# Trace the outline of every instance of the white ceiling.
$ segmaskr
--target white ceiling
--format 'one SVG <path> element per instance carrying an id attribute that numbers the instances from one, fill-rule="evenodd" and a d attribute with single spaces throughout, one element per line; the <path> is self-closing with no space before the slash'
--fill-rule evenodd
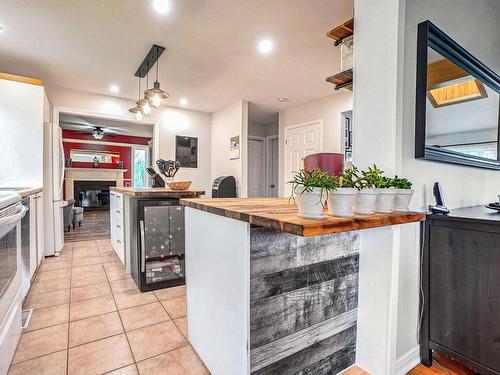
<path id="1" fill-rule="evenodd" d="M 162 87 L 172 95 L 164 104 L 177 106 L 181 97 L 189 99 L 188 108 L 212 112 L 238 99 L 245 99 L 272 110 L 279 110 L 334 93 L 333 86 L 325 81 L 326 77 L 340 70 L 340 50 L 324 35 L 329 29 L 353 16 L 353 0 L 171 0 L 171 13 L 162 16 L 153 10 L 150 0 L 0 0 L 0 24 L 4 26 L 4 32 L 0 34 L 0 71 L 40 78 L 48 84 L 97 93 L 135 99 L 138 93 L 137 82 L 133 74 L 154 42 L 167 48 L 161 59 L 160 72 Z M 274 51 L 265 57 L 258 53 L 256 47 L 258 41 L 264 37 L 272 39 L 275 45 Z M 118 84 L 121 88 L 120 94 L 110 94 L 109 84 Z M 278 103 L 278 97 L 290 98 L 286 103 Z"/>
<path id="2" fill-rule="evenodd" d="M 146 124 L 135 122 L 122 121 L 102 118 L 61 113 L 59 119 L 60 128 L 78 131 L 91 134 L 95 127 L 100 127 L 104 130 L 106 134 L 115 135 L 121 135 L 138 136 L 152 138 L 153 136 L 153 126 L 150 124 Z"/>

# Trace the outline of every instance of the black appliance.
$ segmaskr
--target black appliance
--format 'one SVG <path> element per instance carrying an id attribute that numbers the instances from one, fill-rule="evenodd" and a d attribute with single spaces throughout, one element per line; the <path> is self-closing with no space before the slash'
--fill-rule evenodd
<path id="1" fill-rule="evenodd" d="M 237 197 L 236 192 L 236 179 L 232 176 L 222 176 L 215 179 L 212 186 L 212 198 L 233 198 Z"/>
<path id="2" fill-rule="evenodd" d="M 179 205 L 179 199 L 149 199 L 147 200 L 138 200 L 137 205 L 137 255 L 131 257 L 132 275 L 138 287 L 142 292 L 181 285 L 185 284 L 185 240 L 184 217 L 184 207 Z"/>

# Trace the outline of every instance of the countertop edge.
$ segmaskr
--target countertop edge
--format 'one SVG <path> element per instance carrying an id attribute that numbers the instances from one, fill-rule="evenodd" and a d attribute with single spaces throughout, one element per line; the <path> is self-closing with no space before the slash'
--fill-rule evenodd
<path id="1" fill-rule="evenodd" d="M 174 190 L 166 189 L 162 188 L 138 189 L 123 187 L 110 187 L 110 191 L 114 191 L 128 196 L 135 197 L 167 197 L 188 198 L 197 197 L 206 193 L 202 190 Z"/>
<path id="2" fill-rule="evenodd" d="M 337 218 L 343 220 L 337 223 L 328 222 L 327 220 L 308 221 L 307 224 L 301 224 L 266 216 L 265 214 L 251 213 L 241 210 L 229 209 L 216 206 L 198 199 L 192 199 L 188 198 L 180 200 L 180 204 L 188 207 L 256 225 L 275 230 L 305 237 L 346 232 L 397 225 L 421 222 L 426 221 L 426 213 L 410 211 L 406 212 L 398 212 L 389 214 L 357 215 L 350 218 Z"/>

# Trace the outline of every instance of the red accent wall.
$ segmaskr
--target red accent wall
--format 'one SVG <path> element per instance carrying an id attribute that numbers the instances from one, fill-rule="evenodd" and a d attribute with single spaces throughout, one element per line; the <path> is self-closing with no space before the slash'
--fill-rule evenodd
<path id="1" fill-rule="evenodd" d="M 123 162 L 123 168 L 128 170 L 124 174 L 124 180 L 131 180 L 131 165 L 132 159 L 131 150 L 132 152 L 131 146 L 111 145 L 104 144 L 77 143 L 65 140 L 63 143 L 65 155 L 65 159 L 69 159 L 71 149 L 77 149 L 103 151 L 107 151 L 121 155 L 119 160 Z M 119 143 L 124 143 L 136 145 L 148 145 L 150 138 L 132 136 L 118 135 L 106 135 L 99 141 Z M 63 129 L 63 139 L 95 140 L 91 134 L 83 133 L 75 131 Z M 92 168 L 92 162 L 72 162 L 72 167 L 77 168 Z M 118 169 L 118 163 L 100 163 L 98 168 L 107 169 Z"/>

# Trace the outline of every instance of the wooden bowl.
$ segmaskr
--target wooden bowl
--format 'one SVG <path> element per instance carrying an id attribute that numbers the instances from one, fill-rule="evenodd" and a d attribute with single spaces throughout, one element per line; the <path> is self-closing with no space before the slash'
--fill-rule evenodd
<path id="1" fill-rule="evenodd" d="M 172 190 L 188 190 L 192 182 L 193 181 L 180 181 L 178 182 L 167 182 L 168 187 Z"/>

